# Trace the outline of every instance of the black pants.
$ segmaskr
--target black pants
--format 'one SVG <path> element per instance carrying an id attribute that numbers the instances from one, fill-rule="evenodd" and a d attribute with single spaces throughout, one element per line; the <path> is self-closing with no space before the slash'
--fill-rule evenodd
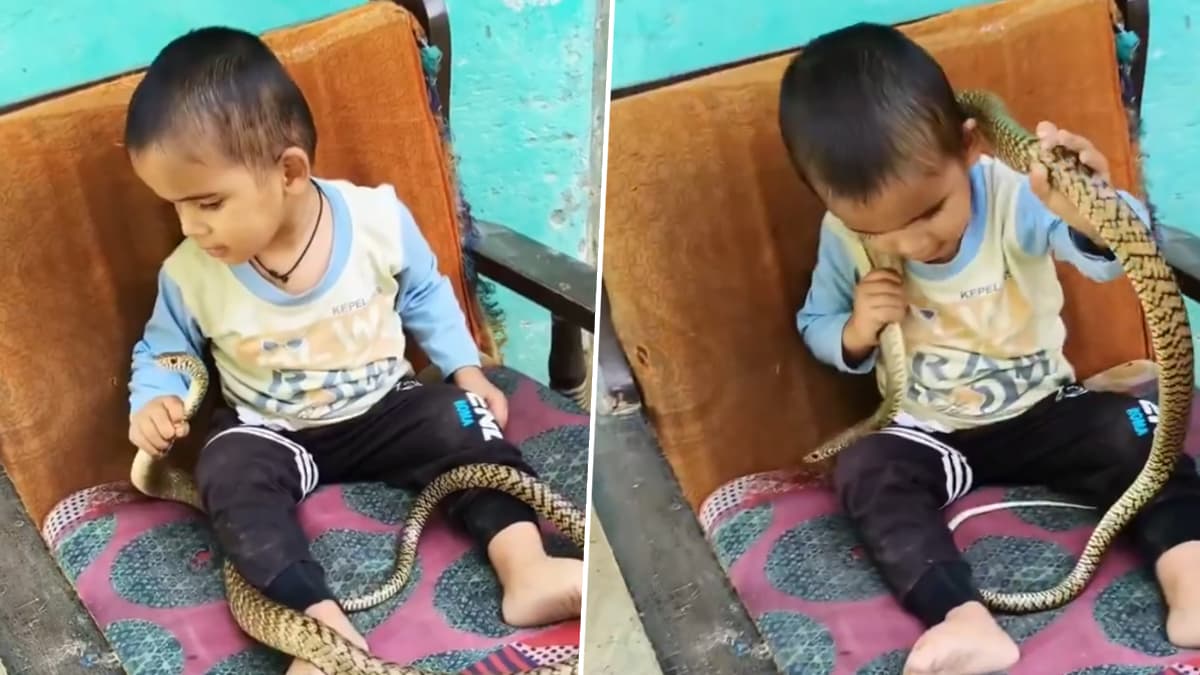
<path id="1" fill-rule="evenodd" d="M 484 462 L 509 465 L 533 474 L 516 447 L 502 437 L 481 399 L 450 384 L 423 385 L 412 379 L 404 379 L 367 413 L 348 421 L 295 432 L 279 432 L 262 427 L 241 424 L 233 410 L 221 408 L 216 411 L 210 436 L 201 452 L 196 471 L 199 490 L 221 546 L 247 581 L 276 601 L 300 610 L 333 596 L 326 584 L 324 570 L 312 557 L 307 540 L 295 516 L 295 506 L 320 484 L 376 480 L 401 488 L 420 489 L 444 471 L 466 464 Z M 464 528 L 482 548 L 501 530 L 520 521 L 536 522 L 536 512 L 518 499 L 497 491 L 469 489 L 446 498 L 449 520 Z"/>
<path id="2" fill-rule="evenodd" d="M 986 484 L 1040 484 L 1071 495 L 1097 508 L 1106 508 L 1122 494 L 1143 467 L 1150 448 L 1157 417 L 1156 404 L 1118 393 L 1089 391 L 1075 384 L 1059 390 L 1016 418 L 983 427 L 951 433 L 933 433 L 892 425 L 862 439 L 840 452 L 834 477 L 841 505 L 858 530 L 866 550 L 906 609 L 930 626 L 940 623 L 951 608 L 980 597 L 968 566 L 956 546 L 940 510 L 976 486 Z M 1191 457 L 1181 456 L 1167 485 L 1126 529 L 1150 561 L 1178 543 L 1200 539 L 1200 480 Z"/>

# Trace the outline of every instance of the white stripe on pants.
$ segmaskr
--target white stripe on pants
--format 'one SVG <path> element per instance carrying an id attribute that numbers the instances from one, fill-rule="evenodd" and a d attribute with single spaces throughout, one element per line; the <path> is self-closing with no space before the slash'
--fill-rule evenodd
<path id="1" fill-rule="evenodd" d="M 940 453 L 945 476 L 945 487 L 947 498 L 942 507 L 943 509 L 959 498 L 967 494 L 972 487 L 973 473 L 963 454 L 945 443 L 921 431 L 897 426 L 887 426 L 876 433 L 888 434 L 926 446 Z"/>
<path id="2" fill-rule="evenodd" d="M 312 456 L 304 447 L 276 432 L 265 428 L 252 426 L 238 426 L 221 431 L 208 440 L 208 444 L 223 436 L 234 433 L 240 433 L 252 435 L 275 442 L 292 452 L 296 468 L 299 474 L 302 492 L 302 498 L 308 496 L 317 486 L 319 479 L 318 469 Z"/>

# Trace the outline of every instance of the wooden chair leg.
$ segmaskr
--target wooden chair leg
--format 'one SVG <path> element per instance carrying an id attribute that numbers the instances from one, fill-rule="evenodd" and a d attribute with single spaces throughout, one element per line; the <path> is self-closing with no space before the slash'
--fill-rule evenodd
<path id="1" fill-rule="evenodd" d="M 552 319 L 551 330 L 551 343 L 548 364 L 550 388 L 570 398 L 586 410 L 590 410 L 591 394 L 590 358 L 583 342 L 583 331 L 578 327 L 555 315 Z"/>

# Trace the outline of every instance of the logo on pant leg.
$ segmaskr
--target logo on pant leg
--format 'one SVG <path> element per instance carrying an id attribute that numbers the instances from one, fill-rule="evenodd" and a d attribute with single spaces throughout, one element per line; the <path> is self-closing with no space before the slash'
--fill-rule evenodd
<path id="1" fill-rule="evenodd" d="M 421 382 L 413 378 L 405 377 L 396 383 L 393 391 L 402 392 L 417 388 L 422 386 Z"/>
<path id="2" fill-rule="evenodd" d="M 453 402 L 462 427 L 468 427 L 474 424 L 474 417 L 469 403 L 463 399 L 458 399 Z"/>
<path id="3" fill-rule="evenodd" d="M 1068 398 L 1072 398 L 1086 394 L 1088 390 L 1082 386 L 1077 384 L 1071 384 L 1060 388 L 1056 394 L 1056 401 L 1060 401 Z"/>
<path id="4" fill-rule="evenodd" d="M 1139 437 L 1144 436 L 1151 431 L 1152 427 L 1158 424 L 1158 408 L 1155 403 L 1147 400 L 1138 400 L 1138 406 L 1128 408 L 1126 412 L 1135 433 Z"/>
<path id="5" fill-rule="evenodd" d="M 455 407 L 459 417 L 461 425 L 465 428 L 473 425 L 477 421 L 485 441 L 502 439 L 503 435 L 485 400 L 476 394 L 468 391 L 465 395 L 466 399 L 459 399 L 455 401 Z"/>

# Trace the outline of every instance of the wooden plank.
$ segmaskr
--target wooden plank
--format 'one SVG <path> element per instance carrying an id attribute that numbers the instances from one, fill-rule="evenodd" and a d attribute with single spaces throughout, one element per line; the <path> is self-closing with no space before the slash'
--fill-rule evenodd
<path id="1" fill-rule="evenodd" d="M 598 413 L 595 418 L 592 503 L 601 524 L 662 671 L 667 675 L 779 675 L 770 647 L 763 639 L 716 558 L 657 443 L 651 426 L 636 407 L 621 415 Z"/>
<path id="2" fill-rule="evenodd" d="M 0 550 L 0 664 L 0 675 L 78 675 L 120 674 L 124 672 L 116 657 L 75 595 L 73 590 L 49 554 L 37 529 L 27 516 L 5 471 L 0 467 Z"/>
<path id="3" fill-rule="evenodd" d="M 663 675 L 654 652 L 612 552 L 602 526 L 593 508 L 589 516 L 588 533 L 588 564 L 585 643 L 583 647 L 583 671 L 589 675 L 621 675 L 632 673 L 643 675 Z"/>

